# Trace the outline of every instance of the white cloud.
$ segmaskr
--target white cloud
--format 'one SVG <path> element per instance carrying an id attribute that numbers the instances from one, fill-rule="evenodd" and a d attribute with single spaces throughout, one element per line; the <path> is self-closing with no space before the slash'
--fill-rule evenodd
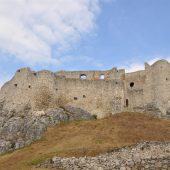
<path id="1" fill-rule="evenodd" d="M 95 27 L 95 21 L 96 17 L 100 10 L 99 0 L 0 0 L 0 52 L 3 53 L 9 54 L 14 57 L 29 63 L 53 63 L 57 64 L 60 62 L 55 58 L 53 58 L 53 46 L 58 51 L 64 50 L 71 47 L 75 43 L 79 41 L 83 36 L 91 32 Z"/>
<path id="2" fill-rule="evenodd" d="M 170 57 L 162 57 L 164 56 L 160 57 L 162 56 L 158 56 L 154 58 L 149 61 L 148 64 L 152 65 L 153 64 L 157 61 L 163 59 L 168 60 L 166 61 L 170 62 Z"/>
<path id="3" fill-rule="evenodd" d="M 121 68 L 125 68 L 125 70 L 127 73 L 132 72 L 139 71 L 140 70 L 144 70 L 144 63 L 133 63 L 127 66 Z"/>
<path id="4" fill-rule="evenodd" d="M 8 74 L 2 71 L 0 71 L 0 89 L 2 87 L 4 83 L 10 80 L 12 76 L 11 76 Z"/>
<path id="5" fill-rule="evenodd" d="M 133 62 L 135 63 L 131 63 L 121 67 L 126 69 L 125 70 L 127 73 L 132 72 L 139 71 L 140 70 L 144 70 L 145 68 L 145 67 L 144 63 L 140 62 Z M 170 57 L 158 56 L 154 57 L 150 60 L 148 61 L 145 61 L 150 65 L 154 64 L 156 61 L 163 59 L 168 60 L 166 61 L 170 62 Z"/>
<path id="6" fill-rule="evenodd" d="M 3 84 L 9 80 L 9 78 L 3 78 L 5 79 L 1 78 L 0 79 L 0 89 L 3 85 Z"/>
<path id="7" fill-rule="evenodd" d="M 157 61 L 161 59 L 160 57 L 156 57 L 152 59 L 147 62 L 150 66 L 151 65 L 155 63 Z"/>

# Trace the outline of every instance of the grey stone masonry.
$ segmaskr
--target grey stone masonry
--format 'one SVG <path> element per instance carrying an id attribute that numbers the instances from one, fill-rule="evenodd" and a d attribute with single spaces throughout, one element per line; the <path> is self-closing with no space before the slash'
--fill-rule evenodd
<path id="1" fill-rule="evenodd" d="M 170 142 L 165 143 L 161 142 L 143 142 L 136 145 L 131 146 L 113 150 L 109 153 L 102 154 L 98 156 L 94 157 L 81 157 L 77 158 L 73 157 L 67 158 L 54 157 L 51 159 L 47 160 L 43 163 L 39 165 L 38 166 L 38 167 L 53 168 L 59 168 L 67 170 L 146 170 L 170 170 Z"/>

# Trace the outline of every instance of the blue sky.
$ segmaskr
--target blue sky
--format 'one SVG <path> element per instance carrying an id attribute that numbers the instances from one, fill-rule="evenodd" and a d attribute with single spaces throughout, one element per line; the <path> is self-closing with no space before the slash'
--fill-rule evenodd
<path id="1" fill-rule="evenodd" d="M 30 67 L 34 70 L 48 69 L 52 71 L 65 70 L 98 70 L 111 69 L 112 67 L 125 68 L 129 71 L 134 71 L 139 69 L 143 69 L 143 65 L 146 61 L 151 64 L 158 59 L 164 58 L 170 60 L 170 0 L 80 0 L 0 0 L 0 56 L 1 60 L 0 65 L 0 85 L 10 79 L 18 68 L 25 67 Z"/>

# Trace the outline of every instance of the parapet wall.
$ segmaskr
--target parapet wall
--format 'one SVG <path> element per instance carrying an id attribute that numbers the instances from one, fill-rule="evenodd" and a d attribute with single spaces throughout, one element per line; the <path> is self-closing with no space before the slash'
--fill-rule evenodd
<path id="1" fill-rule="evenodd" d="M 67 78 L 81 79 L 92 80 L 116 80 L 116 79 L 120 80 L 124 80 L 125 78 L 125 71 L 124 69 L 118 70 L 117 68 L 113 68 L 113 69 L 106 71 L 67 71 L 69 72 L 64 71 L 56 72 L 56 75 L 61 76 Z"/>

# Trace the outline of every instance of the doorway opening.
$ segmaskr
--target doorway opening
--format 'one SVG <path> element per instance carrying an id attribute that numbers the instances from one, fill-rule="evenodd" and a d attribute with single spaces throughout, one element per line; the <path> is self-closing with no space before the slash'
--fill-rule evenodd
<path id="1" fill-rule="evenodd" d="M 129 101 L 130 100 L 126 99 L 126 107 L 130 106 L 129 105 Z"/>

